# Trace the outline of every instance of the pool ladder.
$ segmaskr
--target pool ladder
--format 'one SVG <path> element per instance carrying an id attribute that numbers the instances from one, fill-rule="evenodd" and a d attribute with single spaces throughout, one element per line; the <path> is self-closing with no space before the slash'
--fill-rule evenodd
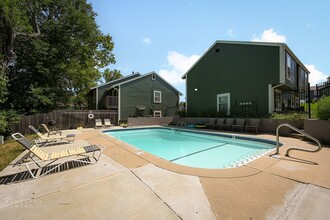
<path id="1" fill-rule="evenodd" d="M 183 121 L 179 121 L 176 126 L 178 127 L 180 127 L 175 129 L 175 133 L 180 133 L 181 129 L 180 128 L 183 127 L 183 124 L 185 128 L 186 127 L 186 123 Z"/>
<path id="2" fill-rule="evenodd" d="M 279 142 L 279 129 L 282 127 L 287 127 L 301 134 L 314 141 L 318 144 L 318 148 L 315 150 L 310 150 L 301 148 L 297 148 L 293 147 L 288 149 L 286 152 L 285 156 L 289 157 L 290 150 L 291 151 L 295 150 L 297 151 L 301 151 L 314 153 L 320 151 L 322 148 L 320 141 L 314 137 L 308 134 L 289 124 L 285 123 L 278 126 L 276 130 L 276 150 L 275 154 L 271 155 L 272 156 L 281 154 L 279 152 L 280 143 Z"/>

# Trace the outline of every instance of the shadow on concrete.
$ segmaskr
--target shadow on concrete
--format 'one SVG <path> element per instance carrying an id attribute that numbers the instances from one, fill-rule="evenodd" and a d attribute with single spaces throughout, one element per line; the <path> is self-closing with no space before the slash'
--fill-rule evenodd
<path id="1" fill-rule="evenodd" d="M 284 160 L 296 162 L 308 164 L 313 165 L 320 165 L 317 163 L 312 161 L 306 160 L 303 159 L 290 156 L 289 157 L 286 156 L 286 157 L 282 159 Z"/>
<path id="2" fill-rule="evenodd" d="M 3 185 L 18 182 L 29 180 L 33 179 L 32 175 L 27 171 L 23 171 L 23 172 L 16 173 L 0 177 L 0 185 Z M 46 174 L 47 175 L 64 171 L 88 165 L 91 165 L 85 162 L 90 162 L 90 158 L 82 158 L 84 159 L 79 159 L 83 162 L 75 161 L 69 161 L 57 167 L 57 168 Z M 57 164 L 53 164 L 53 165 L 46 166 L 38 169 L 32 169 L 31 171 L 35 176 L 38 175 L 38 176 L 42 175 L 53 168 L 57 166 Z"/>

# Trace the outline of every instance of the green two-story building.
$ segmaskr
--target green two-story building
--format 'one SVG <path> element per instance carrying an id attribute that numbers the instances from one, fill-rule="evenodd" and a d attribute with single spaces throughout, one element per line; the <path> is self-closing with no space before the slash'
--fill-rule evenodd
<path id="1" fill-rule="evenodd" d="M 186 108 L 188 116 L 196 116 L 213 112 L 220 112 L 229 116 L 240 117 L 240 116 L 249 117 L 261 116 L 278 112 L 284 112 L 292 110 L 302 110 L 301 104 L 306 98 L 308 83 L 308 70 L 289 48 L 286 44 L 282 43 L 246 42 L 224 41 L 216 41 L 185 74 L 182 78 L 186 80 L 186 87 L 187 103 Z"/>
<path id="2" fill-rule="evenodd" d="M 155 72 L 151 72 L 143 75 L 139 73 L 135 73 L 103 84 L 96 87 L 91 88 L 88 94 L 88 107 L 92 110 L 109 110 L 118 114 L 118 121 L 126 121 L 130 117 L 158 117 L 175 116 L 179 106 L 179 97 L 181 93 L 164 79 Z"/>

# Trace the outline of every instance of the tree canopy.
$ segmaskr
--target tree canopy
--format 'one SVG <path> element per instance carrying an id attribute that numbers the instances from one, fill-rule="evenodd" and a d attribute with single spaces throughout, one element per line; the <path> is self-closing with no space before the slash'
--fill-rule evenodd
<path id="1" fill-rule="evenodd" d="M 120 71 L 116 69 L 112 70 L 111 70 L 107 68 L 108 69 L 105 69 L 103 73 L 103 77 L 105 81 L 106 82 L 110 82 L 110 81 L 118 79 L 123 77 Z"/>
<path id="2" fill-rule="evenodd" d="M 96 14 L 93 10 L 91 5 L 84 0 L 2 0 L 0 4 L 0 82 L 1 89 L 0 96 L 0 103 L 1 109 L 13 109 L 22 113 L 27 114 L 47 112 L 56 109 L 69 108 L 83 108 L 86 104 L 86 94 L 90 87 L 94 87 L 103 75 L 98 69 L 103 68 L 115 62 L 115 58 L 112 52 L 114 44 L 111 36 L 100 31 L 95 20 Z"/>

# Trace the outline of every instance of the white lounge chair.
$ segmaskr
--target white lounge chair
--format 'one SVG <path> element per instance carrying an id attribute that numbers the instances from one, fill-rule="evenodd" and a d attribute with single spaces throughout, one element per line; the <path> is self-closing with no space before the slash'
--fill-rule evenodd
<path id="1" fill-rule="evenodd" d="M 58 130 L 52 131 L 50 131 L 46 124 L 41 124 L 41 125 L 47 133 L 49 135 L 47 136 L 56 135 L 62 135 L 62 132 Z"/>
<path id="2" fill-rule="evenodd" d="M 62 135 L 46 136 L 44 135 L 35 128 L 34 126 L 30 125 L 29 124 L 29 128 L 35 132 L 40 138 L 38 141 L 39 144 L 45 144 L 43 145 L 51 144 L 60 140 L 65 140 L 63 141 L 71 142 L 73 143 L 75 138 L 75 134 Z"/>
<path id="3" fill-rule="evenodd" d="M 104 125 L 105 127 L 109 127 L 113 126 L 113 123 L 112 125 L 110 119 L 104 119 Z"/>
<path id="4" fill-rule="evenodd" d="M 20 165 L 25 165 L 28 171 L 33 178 L 38 178 L 50 173 L 56 169 L 63 164 L 70 161 L 74 161 L 82 163 L 91 164 L 96 163 L 99 159 L 103 151 L 104 147 L 97 145 L 90 145 L 81 147 L 69 148 L 59 151 L 54 151 L 49 153 L 45 152 L 42 148 L 39 147 L 37 143 L 29 140 L 19 133 L 15 133 L 11 135 L 15 140 L 19 142 L 23 147 L 29 151 L 28 157 L 32 160 L 28 162 L 21 161 Z M 53 163 L 63 158 L 67 158 L 71 157 L 71 158 L 63 161 L 58 164 L 54 165 Z M 39 169 L 30 169 L 32 165 L 36 165 Z M 90 158 L 94 158 L 95 162 L 91 162 Z M 42 172 L 43 168 L 47 170 L 46 172 Z M 96 152 L 99 152 L 99 154 L 96 158 Z M 92 156 L 90 155 L 92 152 Z M 49 168 L 49 170 L 46 169 Z"/>
<path id="5" fill-rule="evenodd" d="M 103 124 L 101 119 L 95 119 L 95 126 L 96 128 L 101 127 L 103 127 Z"/>

